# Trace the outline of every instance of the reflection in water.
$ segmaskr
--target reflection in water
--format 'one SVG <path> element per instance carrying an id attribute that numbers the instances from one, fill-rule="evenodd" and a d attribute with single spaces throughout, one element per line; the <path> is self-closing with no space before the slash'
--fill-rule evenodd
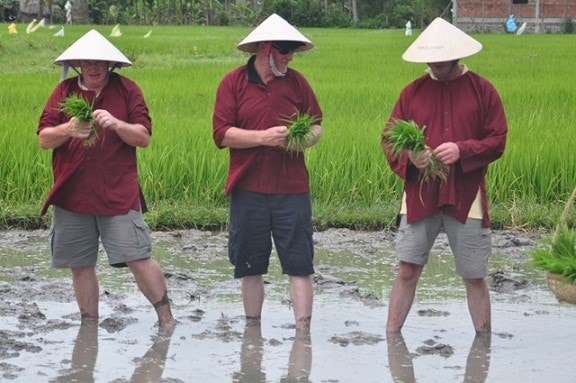
<path id="1" fill-rule="evenodd" d="M 262 362 L 264 350 L 260 322 L 248 321 L 245 327 L 244 332 L 240 355 L 240 371 L 233 374 L 233 383 L 266 383 L 266 373 L 263 370 Z M 296 331 L 288 363 L 288 371 L 286 377 L 281 379 L 281 383 L 300 382 L 308 382 L 312 364 L 312 352 L 310 330 L 296 330 Z"/>
<path id="2" fill-rule="evenodd" d="M 163 372 L 168 351 L 170 345 L 171 337 L 175 328 L 160 328 L 153 340 L 153 344 L 139 362 L 131 378 L 131 382 L 137 383 L 144 382 L 156 382 L 160 381 Z"/>
<path id="3" fill-rule="evenodd" d="M 80 327 L 77 335 L 72 354 L 72 364 L 70 368 L 62 372 L 61 376 L 51 382 L 81 382 L 92 383 L 95 381 L 93 376 L 98 352 L 98 323 L 83 322 Z"/>
<path id="4" fill-rule="evenodd" d="M 464 383 L 481 383 L 485 382 L 488 374 L 490 362 L 490 356 L 491 338 L 490 334 L 480 334 L 475 337 L 470 350 L 467 361 Z"/>
<path id="5" fill-rule="evenodd" d="M 399 383 L 415 383 L 416 381 L 412 360 L 415 355 L 409 352 L 402 335 L 398 333 L 387 334 L 388 354 L 388 359 L 391 375 L 394 382 Z M 465 383 L 481 383 L 485 382 L 489 371 L 491 338 L 490 334 L 478 334 L 474 339 L 468 355 L 464 380 Z"/>
<path id="6" fill-rule="evenodd" d="M 62 372 L 60 376 L 51 382 L 74 382 L 91 383 L 95 382 L 94 373 L 98 352 L 98 323 L 83 322 L 80 327 L 73 350 L 72 357 L 72 364 L 70 368 Z M 130 381 L 135 383 L 142 382 L 155 382 L 160 381 L 163 372 L 172 334 L 175 329 L 160 329 L 154 338 L 152 346 L 138 362 Z"/>
<path id="7" fill-rule="evenodd" d="M 243 338 L 240 355 L 240 372 L 233 373 L 233 383 L 266 383 L 266 375 L 262 370 L 263 346 L 263 341 L 261 331 L 261 326 L 259 321 L 254 321 L 248 320 L 245 326 Z"/>
<path id="8" fill-rule="evenodd" d="M 308 328 L 304 330 L 296 330 L 295 338 L 292 347 L 289 360 L 288 372 L 286 378 L 281 379 L 281 383 L 304 382 L 309 382 L 309 376 L 311 371 L 312 361 L 312 351 L 310 331 Z"/>

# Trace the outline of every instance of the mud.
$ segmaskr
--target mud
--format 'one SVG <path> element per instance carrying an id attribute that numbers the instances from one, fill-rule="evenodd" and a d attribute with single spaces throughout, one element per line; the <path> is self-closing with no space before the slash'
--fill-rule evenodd
<path id="1" fill-rule="evenodd" d="M 15 382 L 409 382 L 539 382 L 543 381 L 572 382 L 573 346 L 576 333 L 576 306 L 559 302 L 548 289 L 544 273 L 533 269 L 527 253 L 541 236 L 520 231 L 494 232 L 494 255 L 490 262 L 490 283 L 493 314 L 493 334 L 476 338 L 469 316 L 462 283 L 453 271 L 453 264 L 446 239 L 440 236 L 422 278 L 417 296 L 401 336 L 386 336 L 387 295 L 394 279 L 396 265 L 392 232 L 366 232 L 332 229 L 315 234 L 316 251 L 315 304 L 311 330 L 307 337 L 295 331 L 286 280 L 274 261 L 266 280 L 266 300 L 261 327 L 247 325 L 243 317 L 239 290 L 226 256 L 226 233 L 191 230 L 153 233 L 155 257 L 165 272 L 178 326 L 172 333 L 158 330 L 154 312 L 138 290 L 130 273 L 108 267 L 103 256 L 99 265 L 101 319 L 96 326 L 81 326 L 68 272 L 50 268 L 46 231 L 0 231 L 0 381 Z"/>

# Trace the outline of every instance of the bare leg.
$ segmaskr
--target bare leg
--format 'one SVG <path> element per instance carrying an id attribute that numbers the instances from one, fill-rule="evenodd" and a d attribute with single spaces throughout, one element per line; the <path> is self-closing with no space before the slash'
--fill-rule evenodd
<path id="1" fill-rule="evenodd" d="M 480 334 L 487 334 L 491 332 L 491 306 L 489 292 L 488 288 L 483 277 L 478 279 L 464 279 L 466 289 L 468 306 L 476 332 Z"/>
<path id="2" fill-rule="evenodd" d="M 417 284 L 424 266 L 404 262 L 400 262 L 398 274 L 391 291 L 386 328 L 386 332 L 400 332 L 412 305 L 415 295 Z"/>
<path id="3" fill-rule="evenodd" d="M 81 316 L 82 322 L 97 322 L 99 317 L 99 286 L 94 265 L 88 267 L 72 268 L 72 275 L 73 285 L 77 303 L 79 307 Z"/>
<path id="4" fill-rule="evenodd" d="M 167 328 L 175 327 L 176 322 L 171 313 L 170 302 L 168 298 L 166 281 L 162 272 L 158 264 L 152 258 L 133 261 L 127 263 L 135 278 L 137 284 L 144 295 L 153 305 L 158 317 L 160 327 Z"/>
<path id="5" fill-rule="evenodd" d="M 242 277 L 241 287 L 245 316 L 249 319 L 260 320 L 264 298 L 264 287 L 262 275 L 253 275 L 251 276 Z"/>
<path id="6" fill-rule="evenodd" d="M 290 286 L 291 298 L 293 307 L 297 330 L 304 329 L 309 329 L 311 321 L 313 302 L 313 290 L 312 279 L 308 276 L 290 276 Z"/>

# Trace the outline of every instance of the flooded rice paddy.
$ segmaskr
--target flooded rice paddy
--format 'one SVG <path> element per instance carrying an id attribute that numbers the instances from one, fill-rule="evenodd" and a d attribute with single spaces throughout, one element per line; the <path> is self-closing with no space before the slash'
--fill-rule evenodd
<path id="1" fill-rule="evenodd" d="M 232 279 L 226 251 L 226 233 L 189 230 L 153 233 L 155 257 L 165 272 L 175 315 L 179 323 L 173 333 L 158 332 L 154 311 L 137 289 L 129 271 L 109 268 L 102 257 L 98 269 L 101 285 L 99 326 L 81 326 L 68 272 L 50 268 L 46 231 L 0 231 L 0 382 L 15 382 L 323 382 L 426 382 L 574 382 L 573 352 L 576 335 L 576 306 L 558 302 L 546 285 L 545 273 L 532 267 L 526 254 L 539 238 L 522 232 L 495 232 L 489 282 L 491 287 L 493 332 L 489 337 L 476 337 L 469 316 L 462 282 L 453 272 L 453 263 L 445 237 L 438 239 L 429 265 L 425 268 L 415 302 L 401 336 L 387 336 L 384 330 L 387 314 L 387 298 L 395 275 L 394 234 L 390 232 L 366 232 L 333 229 L 315 233 L 316 248 L 315 302 L 311 334 L 298 334 L 294 330 L 286 277 L 281 275 L 275 257 L 266 280 L 266 299 L 261 326 L 247 326 L 244 320 L 238 282 Z"/>

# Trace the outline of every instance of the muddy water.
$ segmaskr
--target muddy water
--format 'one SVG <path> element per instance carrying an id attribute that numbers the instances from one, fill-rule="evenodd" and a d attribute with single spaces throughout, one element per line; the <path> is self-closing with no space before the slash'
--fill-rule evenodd
<path id="1" fill-rule="evenodd" d="M 231 267 L 226 259 L 226 233 L 187 231 L 154 233 L 154 251 L 165 272 L 179 325 L 172 334 L 158 332 L 153 311 L 137 290 L 130 273 L 105 266 L 103 256 L 98 269 L 101 282 L 101 320 L 97 327 L 80 326 L 68 272 L 50 269 L 45 231 L 0 231 L 0 381 L 13 382 L 441 382 L 574 382 L 572 349 L 576 335 L 576 306 L 559 303 L 547 288 L 544 273 L 532 268 L 525 253 L 539 238 L 520 232 L 495 232 L 490 278 L 493 315 L 493 333 L 488 337 L 475 337 L 468 313 L 461 281 L 453 274 L 453 264 L 445 238 L 440 238 L 422 278 L 417 298 L 400 337 L 387 337 L 384 331 L 388 297 L 396 264 L 393 254 L 393 234 L 388 232 L 356 232 L 345 230 L 330 230 L 315 234 L 316 247 L 315 304 L 310 336 L 295 336 L 285 276 L 280 275 L 277 262 L 273 260 L 266 284 L 267 295 L 261 327 L 245 327 L 237 282 L 231 279 Z"/>

